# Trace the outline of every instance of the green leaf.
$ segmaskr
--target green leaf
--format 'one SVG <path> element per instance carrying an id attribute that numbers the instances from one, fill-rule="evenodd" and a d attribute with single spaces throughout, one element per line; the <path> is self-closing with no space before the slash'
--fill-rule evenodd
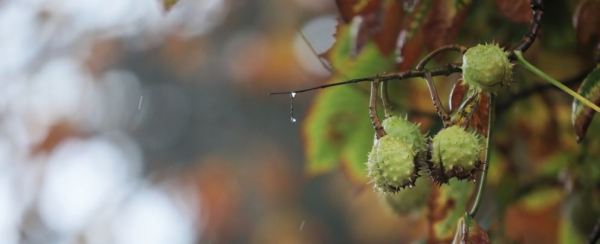
<path id="1" fill-rule="evenodd" d="M 309 174 L 320 174 L 331 170 L 337 166 L 339 161 L 343 159 L 354 158 L 347 154 L 347 147 L 351 147 L 358 150 L 357 154 L 364 154 L 364 159 L 361 164 L 366 163 L 366 156 L 369 150 L 369 144 L 372 144 L 373 138 L 373 132 L 370 128 L 370 121 L 367 115 L 367 96 L 359 90 L 346 86 L 325 90 L 319 93 L 316 98 L 304 125 L 304 132 L 307 143 L 307 152 L 308 163 L 306 168 Z M 361 147 L 356 140 L 367 141 Z M 356 163 L 362 168 L 365 167 L 359 163 Z M 365 109 L 357 109 L 363 107 Z"/>
<path id="2" fill-rule="evenodd" d="M 430 203 L 430 243 L 447 243 L 453 240 L 457 227 L 458 220 L 463 217 L 467 209 L 470 197 L 471 197 L 475 189 L 475 185 L 473 182 L 465 181 L 459 181 L 455 179 L 451 179 L 448 186 L 442 186 L 435 191 L 432 201 Z"/>
<path id="3" fill-rule="evenodd" d="M 591 108 L 581 103 L 579 100 L 575 99 L 573 102 L 572 121 L 577 138 L 579 142 L 583 139 L 593 118 L 596 112 Z M 580 87 L 578 93 L 595 104 L 600 106 L 600 65 L 590 73 L 583 82 Z"/>
<path id="4" fill-rule="evenodd" d="M 372 127 L 368 112 L 369 103 L 367 93 L 353 85 L 344 86 L 326 89 L 319 92 L 311 108 L 303 128 L 304 137 L 306 141 L 306 153 L 308 161 L 306 165 L 306 172 L 310 175 L 316 175 L 328 172 L 340 165 L 352 181 L 362 184 L 366 183 L 366 168 L 367 156 L 372 146 L 374 138 L 374 131 Z M 355 58 L 352 54 L 352 37 L 349 32 L 350 26 L 339 26 L 337 36 L 337 42 L 327 54 L 337 75 L 328 82 L 332 83 L 354 78 L 371 76 L 375 74 L 393 70 L 395 62 L 393 54 L 385 57 L 379 52 L 377 45 L 373 42 L 369 42 Z"/>
<path id="5" fill-rule="evenodd" d="M 519 201 L 521 205 L 525 210 L 532 211 L 538 211 L 561 201 L 564 197 L 562 189 L 558 188 L 543 188 L 545 189 L 540 189 L 533 192 L 525 196 L 521 199 Z"/>
<path id="6" fill-rule="evenodd" d="M 560 225 L 560 239 L 559 243 L 563 244 L 578 243 L 584 243 L 587 241 L 585 236 L 581 235 L 575 228 L 570 220 L 563 216 L 563 218 L 561 218 Z"/>
<path id="7" fill-rule="evenodd" d="M 354 22 L 350 25 L 338 26 L 338 31 L 336 34 L 336 42 L 332 48 L 328 51 L 327 56 L 335 73 L 340 76 L 338 81 L 355 78 L 365 77 L 370 76 L 387 71 L 393 71 L 393 66 L 395 62 L 395 54 L 392 54 L 385 56 L 380 52 L 374 40 L 366 44 L 361 50 L 359 54 L 354 57 L 353 52 L 355 51 L 353 46 L 355 41 L 350 32 L 351 26 L 359 23 Z"/>

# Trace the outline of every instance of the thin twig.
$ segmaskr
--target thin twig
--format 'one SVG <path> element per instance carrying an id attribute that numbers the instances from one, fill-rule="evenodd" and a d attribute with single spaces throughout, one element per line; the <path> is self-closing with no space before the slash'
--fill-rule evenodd
<path id="1" fill-rule="evenodd" d="M 574 91 L 563 84 L 542 71 L 525 60 L 522 55 L 521 51 L 516 51 L 515 54 L 517 58 L 518 63 L 523 67 L 534 73 L 540 77 L 544 78 L 548 82 L 556 86 L 573 97 L 578 100 L 582 103 L 593 109 L 597 112 L 600 112 L 600 107 L 586 98 L 580 94 Z"/>
<path id="2" fill-rule="evenodd" d="M 483 195 L 483 191 L 485 187 L 486 180 L 490 162 L 491 151 L 492 141 L 493 124 L 495 113 L 495 95 L 490 94 L 489 100 L 488 129 L 487 134 L 487 138 L 485 152 L 485 161 L 483 165 L 483 171 L 481 177 L 479 181 L 478 189 L 477 191 L 475 200 L 469 213 L 470 217 L 474 217 L 477 212 L 482 200 Z"/>
<path id="3" fill-rule="evenodd" d="M 388 81 L 384 81 L 382 82 L 381 83 L 381 97 L 382 103 L 384 110 L 384 118 L 388 118 L 392 116 L 392 112 L 394 109 L 390 101 L 388 91 Z"/>
<path id="4" fill-rule="evenodd" d="M 597 242 L 600 238 L 600 220 L 599 218 L 595 225 L 590 235 L 587 243 L 589 244 L 593 244 L 597 243 Z"/>
<path id="5" fill-rule="evenodd" d="M 436 111 L 442 120 L 443 123 L 445 128 L 447 126 L 449 121 L 449 117 L 447 112 L 443 106 L 440 99 L 435 86 L 433 82 L 433 80 L 431 76 L 431 73 L 427 72 L 425 74 L 424 80 L 425 79 L 429 88 L 431 98 L 433 102 Z"/>
<path id="6" fill-rule="evenodd" d="M 288 95 L 292 93 L 296 93 L 297 94 L 320 89 L 337 86 L 350 84 L 354 84 L 363 82 L 368 81 L 374 81 L 378 77 L 379 81 L 383 81 L 400 80 L 409 78 L 420 77 L 424 77 L 426 72 L 424 71 L 413 70 L 409 70 L 404 72 L 383 74 L 382 75 L 360 78 L 334 83 L 318 86 L 300 90 L 281 92 L 273 92 L 268 95 Z M 431 77 L 443 75 L 447 76 L 451 74 L 461 72 L 461 64 L 450 63 L 445 66 L 432 69 L 428 70 L 427 72 L 431 73 Z"/>
<path id="7" fill-rule="evenodd" d="M 462 53 L 464 53 L 467 49 L 466 47 L 456 44 L 449 44 L 451 45 L 446 45 L 439 48 L 433 51 L 426 56 L 420 61 L 416 67 L 416 70 L 423 70 L 426 64 L 437 55 L 443 52 L 448 51 L 456 51 Z"/>
<path id="8" fill-rule="evenodd" d="M 508 99 L 506 99 L 498 103 L 498 114 L 502 114 L 504 112 L 509 108 L 516 102 L 520 100 L 524 99 L 536 94 L 544 92 L 548 90 L 558 90 L 557 86 L 547 83 L 542 84 L 538 84 L 531 87 L 523 90 L 515 94 Z M 576 85 L 582 82 L 591 70 L 587 69 L 578 75 L 565 80 L 561 82 L 567 86 L 571 86 Z"/>
<path id="9" fill-rule="evenodd" d="M 299 32 L 301 37 L 308 46 L 313 54 L 319 61 L 324 68 L 331 73 L 332 72 L 332 68 L 329 64 L 325 62 L 321 56 L 316 50 L 312 44 L 308 39 L 300 28 L 298 28 L 298 32 Z"/>
<path id="10" fill-rule="evenodd" d="M 370 101 L 369 108 L 369 112 L 372 124 L 376 133 L 377 140 L 384 136 L 386 135 L 386 133 L 378 117 L 377 112 L 377 89 L 379 81 L 378 79 L 374 79 L 376 80 L 372 82 L 371 83 Z"/>

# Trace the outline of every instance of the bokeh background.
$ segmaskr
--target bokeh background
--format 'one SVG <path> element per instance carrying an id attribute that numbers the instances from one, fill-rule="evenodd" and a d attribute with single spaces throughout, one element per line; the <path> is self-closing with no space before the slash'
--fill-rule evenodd
<path id="1" fill-rule="evenodd" d="M 318 177 L 306 176 L 305 140 L 301 128 L 315 93 L 299 94 L 294 101 L 295 124 L 290 119 L 290 100 L 288 96 L 267 96 L 269 92 L 291 90 L 319 85 L 328 81 L 330 73 L 315 53 L 323 53 L 333 45 L 338 11 L 335 1 L 304 0 L 0 0 L 0 244 L 93 244 L 290 243 L 409 243 L 427 236 L 427 223 L 423 213 L 400 217 L 384 206 L 369 185 L 356 186 L 339 168 Z M 508 238 L 526 243 L 549 243 L 537 238 L 556 230 L 563 197 L 561 190 L 550 192 L 558 199 L 550 205 L 527 210 L 519 205 L 508 209 L 506 216 L 494 216 L 492 195 L 509 195 L 503 208 L 530 193 L 513 194 L 518 185 L 524 187 L 539 184 L 529 175 L 538 175 L 554 159 L 549 184 L 556 188 L 563 187 L 556 180 L 559 169 L 582 154 L 561 154 L 577 150 L 570 123 L 570 97 L 554 92 L 517 102 L 510 96 L 533 86 L 530 77 L 517 73 L 523 83 L 514 86 L 500 101 L 497 144 L 492 160 L 496 163 L 489 181 L 497 187 L 488 192 L 477 221 L 486 229 L 506 225 Z M 590 50 L 578 47 L 571 19 L 577 1 L 546 1 L 553 3 L 548 20 L 557 22 L 531 50 L 533 62 L 559 79 L 568 79 L 592 68 Z M 527 29 L 529 9 L 525 6 L 525 14 L 500 13 L 495 5 L 512 1 L 474 1 L 462 28 L 454 26 L 457 44 L 472 45 L 482 42 L 516 43 Z M 402 98 L 422 113 L 434 113 L 425 87 L 415 85 L 405 92 L 416 95 Z M 451 76 L 440 88 L 444 101 L 457 76 Z M 419 1 L 405 0 L 404 12 Z M 526 16 L 520 19 L 507 21 L 506 16 Z"/>
<path id="2" fill-rule="evenodd" d="M 303 176 L 303 150 L 299 123 L 290 123 L 288 97 L 268 97 L 267 92 L 321 84 L 328 74 L 297 31 L 302 28 L 317 50 L 324 51 L 332 44 L 337 11 L 334 1 L 304 0 L 183 0 L 172 6 L 156 0 L 2 0 L 0 8 L 0 243 L 57 243 L 179 244 L 194 243 L 338 243 L 365 240 L 378 242 L 372 236 L 396 235 L 382 225 L 374 232 L 356 230 L 365 227 L 364 218 L 376 218 L 366 214 L 372 211 L 386 213 L 378 208 L 362 209 L 373 199 L 368 197 L 351 204 L 354 193 L 340 174 L 311 180 Z M 296 100 L 296 116 L 301 123 L 312 94 Z"/>

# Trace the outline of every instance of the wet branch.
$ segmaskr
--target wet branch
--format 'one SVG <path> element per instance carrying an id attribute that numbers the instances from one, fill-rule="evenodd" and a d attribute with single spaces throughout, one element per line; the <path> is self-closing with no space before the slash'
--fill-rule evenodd
<path id="1" fill-rule="evenodd" d="M 382 103 L 384 110 L 384 118 L 388 118 L 392 116 L 392 112 L 394 109 L 391 103 L 388 92 L 388 81 L 383 81 L 385 82 L 381 82 L 381 97 Z"/>
<path id="2" fill-rule="evenodd" d="M 429 88 L 431 98 L 436 111 L 442 120 L 444 124 L 445 128 L 447 126 L 449 121 L 449 117 L 447 112 L 443 106 L 440 99 L 430 73 L 425 73 L 425 77 L 424 78 L 426 81 Z"/>
<path id="3" fill-rule="evenodd" d="M 516 60 L 517 56 L 513 52 L 518 51 L 525 53 L 528 49 L 534 42 L 538 34 L 538 32 L 541 26 L 541 20 L 543 15 L 544 9 L 544 0 L 530 0 L 531 8 L 533 12 L 533 17 L 529 27 L 528 31 L 518 43 L 510 50 L 509 59 L 512 60 Z"/>
<path id="4" fill-rule="evenodd" d="M 369 111 L 371 122 L 376 133 L 376 138 L 379 139 L 384 136 L 386 135 L 386 133 L 378 117 L 377 112 L 377 92 L 379 80 L 377 78 L 375 81 L 371 83 L 371 85 Z"/>
<path id="5" fill-rule="evenodd" d="M 433 51 L 426 56 L 420 61 L 416 67 L 416 70 L 423 70 L 426 64 L 430 61 L 437 55 L 444 52 L 449 51 L 456 51 L 462 53 L 460 54 L 464 54 L 468 48 L 465 47 L 457 44 L 452 44 L 444 46 L 443 46 Z"/>
<path id="6" fill-rule="evenodd" d="M 431 73 L 431 76 L 447 76 L 451 74 L 461 72 L 461 64 L 450 63 L 445 66 L 435 68 L 428 70 L 409 70 L 404 72 L 383 74 L 379 75 L 355 79 L 334 83 L 318 86 L 300 90 L 281 92 L 273 92 L 268 95 L 288 95 L 293 93 L 297 94 L 320 89 L 337 86 L 350 84 L 354 84 L 364 82 L 371 82 L 378 78 L 378 80 L 382 82 L 386 81 L 399 80 L 418 77 L 424 78 L 427 72 Z"/>

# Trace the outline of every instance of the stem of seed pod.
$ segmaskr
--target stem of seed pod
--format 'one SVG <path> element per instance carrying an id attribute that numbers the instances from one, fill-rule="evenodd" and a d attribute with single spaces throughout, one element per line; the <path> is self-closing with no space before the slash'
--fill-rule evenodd
<path id="1" fill-rule="evenodd" d="M 485 185 L 490 162 L 492 135 L 493 128 L 492 128 L 495 115 L 495 95 L 491 94 L 490 93 L 489 100 L 488 126 L 487 135 L 486 147 L 485 156 L 485 160 L 483 166 L 483 171 L 481 177 L 479 181 L 478 189 L 477 191 L 475 200 L 469 213 L 470 217 L 474 217 L 477 212 L 483 196 L 483 192 Z"/>
<path id="2" fill-rule="evenodd" d="M 515 55 L 519 64 L 532 72 L 545 79 L 550 83 L 572 96 L 584 104 L 590 107 L 596 111 L 596 112 L 600 112 L 600 107 L 599 107 L 576 92 L 572 90 L 560 82 L 554 79 L 525 60 L 522 55 L 521 51 L 514 51 Z"/>

